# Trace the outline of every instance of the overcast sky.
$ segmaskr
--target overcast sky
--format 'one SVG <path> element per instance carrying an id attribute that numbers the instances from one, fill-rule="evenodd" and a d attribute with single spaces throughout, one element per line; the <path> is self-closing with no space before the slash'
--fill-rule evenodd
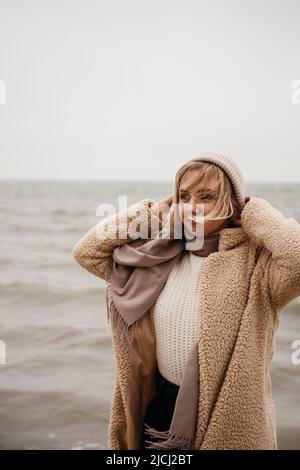
<path id="1" fill-rule="evenodd" d="M 300 181 L 300 104 L 292 104 L 292 83 L 300 79 L 300 0 L 253 0 L 0 0 L 0 79 L 6 84 L 6 104 L 0 104 L 0 153 L 2 178 L 129 179 L 170 180 L 185 161 L 204 151 L 213 151 L 229 154 L 238 162 L 247 181 Z"/>

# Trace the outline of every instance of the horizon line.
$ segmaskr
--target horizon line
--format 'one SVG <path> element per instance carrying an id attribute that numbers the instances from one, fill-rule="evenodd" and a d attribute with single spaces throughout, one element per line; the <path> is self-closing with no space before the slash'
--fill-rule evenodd
<path id="1" fill-rule="evenodd" d="M 162 183 L 168 184 L 175 182 L 172 180 L 136 179 L 131 180 L 127 179 L 101 179 L 89 178 L 85 179 L 69 178 L 25 178 L 19 177 L 15 178 L 7 177 L 0 177 L 0 182 L 7 182 L 11 181 L 18 182 L 64 182 L 69 183 L 73 182 L 84 183 L 94 182 L 105 183 L 139 183 Z M 300 184 L 300 180 L 290 180 L 292 181 L 285 180 L 279 181 L 281 180 L 268 181 L 256 180 L 258 181 L 253 180 L 249 181 L 245 180 L 245 184 Z"/>

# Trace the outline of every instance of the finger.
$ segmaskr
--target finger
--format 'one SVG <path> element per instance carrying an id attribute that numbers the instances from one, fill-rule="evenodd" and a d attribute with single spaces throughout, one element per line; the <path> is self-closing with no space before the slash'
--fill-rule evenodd
<path id="1" fill-rule="evenodd" d="M 174 196 L 172 195 L 174 194 L 172 194 L 168 196 L 167 201 L 167 202 L 169 206 L 172 204 Z"/>

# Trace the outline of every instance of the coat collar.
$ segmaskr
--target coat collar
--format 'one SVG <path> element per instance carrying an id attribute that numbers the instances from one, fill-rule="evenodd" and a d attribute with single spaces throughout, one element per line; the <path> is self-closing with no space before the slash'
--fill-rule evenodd
<path id="1" fill-rule="evenodd" d="M 236 227 L 232 228 L 225 228 L 220 231 L 219 244 L 218 250 L 221 251 L 225 251 L 234 248 L 239 245 L 245 241 L 249 238 L 245 232 L 244 231 L 242 227 Z"/>

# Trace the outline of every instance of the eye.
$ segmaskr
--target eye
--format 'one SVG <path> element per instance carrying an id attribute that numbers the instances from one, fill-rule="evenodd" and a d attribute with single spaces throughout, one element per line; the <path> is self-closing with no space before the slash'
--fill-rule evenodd
<path id="1" fill-rule="evenodd" d="M 206 194 L 202 195 L 201 194 L 197 196 L 197 199 L 200 201 L 206 200 L 210 201 L 215 199 L 218 197 L 210 194 Z M 180 196 L 180 199 L 184 201 L 186 201 L 190 199 L 190 195 L 186 193 L 182 193 Z"/>

